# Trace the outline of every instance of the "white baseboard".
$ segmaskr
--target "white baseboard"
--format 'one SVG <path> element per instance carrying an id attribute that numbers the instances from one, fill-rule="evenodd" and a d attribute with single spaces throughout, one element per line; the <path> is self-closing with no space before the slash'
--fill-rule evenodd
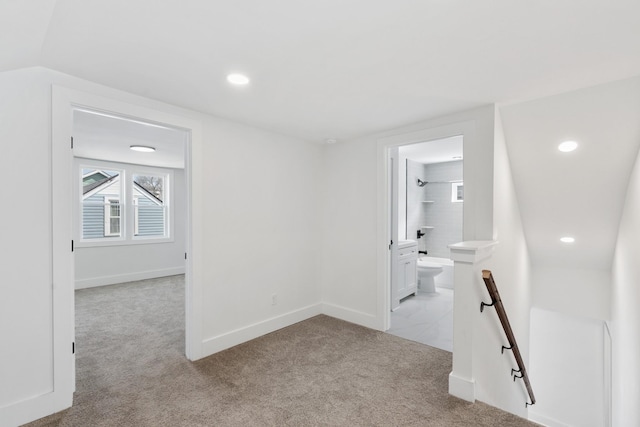
<path id="1" fill-rule="evenodd" d="M 82 289 L 108 285 L 155 278 L 183 274 L 185 273 L 185 267 L 175 267 L 171 268 L 144 271 L 140 272 L 122 274 L 96 277 L 92 278 L 76 280 L 75 283 L 75 289 Z"/>
<path id="2" fill-rule="evenodd" d="M 559 421 L 549 417 L 543 415 L 536 412 L 532 409 L 529 409 L 528 419 L 533 422 L 540 424 L 547 427 L 571 427 L 570 425 Z"/>
<path id="3" fill-rule="evenodd" d="M 449 394 L 470 402 L 475 402 L 475 381 L 459 377 L 452 372 L 451 372 L 449 376 Z"/>
<path id="4" fill-rule="evenodd" d="M 374 315 L 354 310 L 333 304 L 323 303 L 322 306 L 322 314 L 362 326 L 377 330 L 381 330 L 380 324 L 380 320 Z"/>
<path id="5" fill-rule="evenodd" d="M 202 357 L 206 357 L 213 354 L 259 337 L 315 316 L 321 314 L 321 304 L 318 303 L 256 323 L 204 340 L 202 344 Z"/>
<path id="6" fill-rule="evenodd" d="M 35 396 L 24 400 L 0 407 L 0 426 L 7 427 L 16 427 L 25 424 L 71 407 L 72 403 L 72 394 L 68 392 L 68 396 L 60 396 L 61 392 L 57 393 L 49 392 L 44 394 Z"/>

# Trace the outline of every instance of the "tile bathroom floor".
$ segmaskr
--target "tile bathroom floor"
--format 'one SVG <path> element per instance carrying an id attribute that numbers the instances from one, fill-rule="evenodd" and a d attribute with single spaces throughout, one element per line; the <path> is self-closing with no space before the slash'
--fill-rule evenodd
<path id="1" fill-rule="evenodd" d="M 391 313 L 391 327 L 387 332 L 397 336 L 451 352 L 453 351 L 453 289 L 437 288 L 435 293 L 427 293 L 419 291 L 417 296 L 410 296 L 402 300 L 399 308 Z"/>

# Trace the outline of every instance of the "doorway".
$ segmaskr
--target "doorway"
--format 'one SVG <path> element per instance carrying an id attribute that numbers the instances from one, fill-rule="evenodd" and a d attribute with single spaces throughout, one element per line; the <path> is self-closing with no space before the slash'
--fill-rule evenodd
<path id="1" fill-rule="evenodd" d="M 453 351 L 453 264 L 450 258 L 448 245 L 463 241 L 463 136 L 445 138 L 403 145 L 393 149 L 391 156 L 397 156 L 397 170 L 391 177 L 397 196 L 392 198 L 392 218 L 397 218 L 397 224 L 392 220 L 391 230 L 396 234 L 399 250 L 391 253 L 390 264 L 399 266 L 391 281 L 391 321 L 388 333 L 448 351 Z"/>
<path id="2" fill-rule="evenodd" d="M 186 226 L 185 149 L 188 133 L 184 130 L 83 108 L 73 108 L 73 178 L 74 210 L 73 214 L 76 348 L 78 393 L 92 392 L 118 373 L 139 366 L 133 360 L 144 360 L 146 355 L 140 348 L 160 348 L 171 346 L 170 351 L 182 352 L 183 344 L 172 335 L 184 336 L 184 287 Z M 114 363 L 111 353 L 117 353 L 130 362 L 122 366 Z M 143 370 L 138 368 L 128 375 L 139 375 Z M 161 333 L 160 325 L 164 325 L 167 333 Z M 164 353 L 155 349 L 156 357 Z M 174 339 L 164 341 L 168 335 Z"/>
<path id="3" fill-rule="evenodd" d="M 194 253 L 194 233 L 202 229 L 202 223 L 199 215 L 194 215 L 192 207 L 192 192 L 199 190 L 199 185 L 192 184 L 192 175 L 201 173 L 200 165 L 192 163 L 193 152 L 198 153 L 201 148 L 201 125 L 198 121 L 157 109 L 60 87 L 54 85 L 52 101 L 52 186 L 53 190 L 52 209 L 53 235 L 52 240 L 53 254 L 53 280 L 57 285 L 53 300 L 54 320 L 54 379 L 58 402 L 55 411 L 71 406 L 72 394 L 75 389 L 74 296 L 75 273 L 74 262 L 76 232 L 73 227 L 74 203 L 78 194 L 73 191 L 75 178 L 73 154 L 70 149 L 73 145 L 73 118 L 75 110 L 88 110 L 141 122 L 163 128 L 184 131 L 185 139 L 182 149 L 184 154 L 185 222 L 184 250 L 185 286 L 185 355 L 191 360 L 197 360 L 202 355 L 200 326 L 201 312 L 199 305 L 195 303 L 201 293 L 200 281 L 196 280 L 199 270 L 198 253 Z"/>

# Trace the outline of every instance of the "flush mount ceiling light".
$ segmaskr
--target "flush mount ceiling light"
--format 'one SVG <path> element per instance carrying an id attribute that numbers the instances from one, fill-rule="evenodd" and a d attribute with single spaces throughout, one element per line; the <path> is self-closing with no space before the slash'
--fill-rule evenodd
<path id="1" fill-rule="evenodd" d="M 234 73 L 227 75 L 227 81 L 232 84 L 235 85 L 247 85 L 250 81 L 250 79 L 245 75 L 237 73 Z"/>
<path id="2" fill-rule="evenodd" d="M 565 141 L 558 145 L 558 150 L 562 152 L 569 152 L 573 151 L 578 147 L 578 143 L 574 141 Z"/>
<path id="3" fill-rule="evenodd" d="M 138 145 L 131 145 L 130 148 L 131 150 L 139 152 L 143 152 L 148 153 L 157 151 L 155 147 Z"/>
<path id="4" fill-rule="evenodd" d="M 567 236 L 561 238 L 560 241 L 564 243 L 573 243 L 575 242 L 575 238 Z"/>
<path id="5" fill-rule="evenodd" d="M 325 140 L 325 143 L 328 144 L 335 144 L 337 143 L 337 139 L 335 138 L 329 138 Z"/>

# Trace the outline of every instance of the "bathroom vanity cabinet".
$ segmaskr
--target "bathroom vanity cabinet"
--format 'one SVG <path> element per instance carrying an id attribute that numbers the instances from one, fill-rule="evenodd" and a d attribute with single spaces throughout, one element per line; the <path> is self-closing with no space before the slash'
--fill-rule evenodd
<path id="1" fill-rule="evenodd" d="M 397 288 L 393 300 L 394 306 L 399 304 L 400 299 L 404 298 L 412 294 L 417 294 L 417 271 L 418 245 L 416 241 L 403 241 L 398 245 L 397 274 Z"/>

